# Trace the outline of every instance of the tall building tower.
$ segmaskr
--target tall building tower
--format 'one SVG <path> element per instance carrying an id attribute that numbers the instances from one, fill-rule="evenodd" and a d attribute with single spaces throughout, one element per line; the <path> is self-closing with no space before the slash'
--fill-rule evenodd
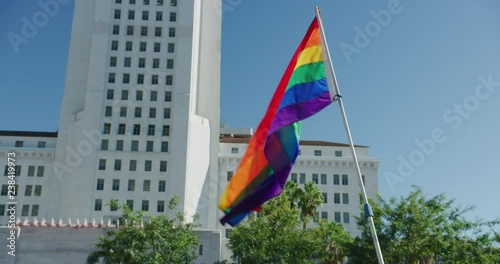
<path id="1" fill-rule="evenodd" d="M 120 204 L 126 203 L 135 210 L 144 210 L 153 215 L 166 211 L 170 198 L 177 194 L 181 199 L 180 209 L 191 215 L 199 212 L 201 228 L 216 228 L 216 219 L 219 127 L 221 7 L 221 0 L 76 0 L 74 14 L 64 94 L 61 111 L 54 164 L 54 176 L 50 182 L 50 191 L 48 217 L 101 219 L 121 214 L 107 205 L 111 199 L 117 199 Z"/>

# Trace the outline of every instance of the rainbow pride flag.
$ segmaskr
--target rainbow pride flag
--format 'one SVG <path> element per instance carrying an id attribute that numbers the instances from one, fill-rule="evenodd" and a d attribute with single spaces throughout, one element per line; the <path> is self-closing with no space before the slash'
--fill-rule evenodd
<path id="1" fill-rule="evenodd" d="M 223 224 L 227 223 L 233 226 L 237 225 L 249 212 L 257 210 L 268 200 L 280 194 L 286 182 L 298 154 L 301 125 L 300 121 L 313 115 L 329 105 L 332 101 L 327 84 L 326 74 L 323 62 L 323 56 L 321 42 L 321 34 L 318 22 L 315 18 L 291 60 L 273 96 L 266 113 L 250 141 L 237 170 L 225 190 L 219 204 L 219 209 L 223 211 L 226 215 L 219 221 Z"/>

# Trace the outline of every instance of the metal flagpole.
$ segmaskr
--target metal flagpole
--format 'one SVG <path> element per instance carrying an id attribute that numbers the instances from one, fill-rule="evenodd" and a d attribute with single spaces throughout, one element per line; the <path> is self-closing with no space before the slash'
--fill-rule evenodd
<path id="1" fill-rule="evenodd" d="M 363 194 L 365 204 L 364 206 L 365 216 L 367 217 L 373 240 L 379 264 L 384 264 L 383 258 L 375 227 L 374 223 L 372 210 L 369 204 L 368 198 L 362 178 L 361 172 L 356 153 L 347 118 L 335 74 L 325 35 L 321 17 L 319 8 L 316 6 L 315 8 L 321 34 L 321 40 L 323 56 L 324 60 L 329 60 L 325 64 L 326 68 L 328 87 L 329 85 L 330 92 L 333 96 L 332 101 L 338 100 L 340 109 L 343 119 L 348 139 L 354 162 L 357 172 L 361 189 Z"/>

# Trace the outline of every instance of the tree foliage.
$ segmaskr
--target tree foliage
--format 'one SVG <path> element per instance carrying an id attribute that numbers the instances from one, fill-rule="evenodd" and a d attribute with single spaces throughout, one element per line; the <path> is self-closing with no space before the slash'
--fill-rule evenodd
<path id="1" fill-rule="evenodd" d="M 452 263 L 500 263 L 499 244 L 498 234 L 492 229 L 500 222 L 496 221 L 467 220 L 465 215 L 475 208 L 471 207 L 463 208 L 455 205 L 455 201 L 442 194 L 429 198 L 425 196 L 420 188 L 416 187 L 407 197 L 398 199 L 392 198 L 388 202 L 379 197 L 378 203 L 374 203 L 375 224 L 384 257 L 385 263 L 409 263 L 413 264 Z M 366 219 L 358 219 L 358 223 L 363 229 L 363 238 L 356 238 L 350 246 L 350 263 L 377 263 L 371 235 Z"/>
<path id="2" fill-rule="evenodd" d="M 255 264 L 266 263 L 315 263 L 319 260 L 323 263 L 338 263 L 346 253 L 345 245 L 352 239 L 340 224 L 319 221 L 318 225 L 310 228 L 306 227 L 310 220 L 316 219 L 317 208 L 323 203 L 322 195 L 313 183 L 307 184 L 304 190 L 300 190 L 296 184 L 288 182 L 281 195 L 267 202 L 262 208 L 258 215 L 251 215 L 248 220 L 233 229 L 230 235 L 229 247 L 242 264 L 249 263 Z"/>
<path id="3" fill-rule="evenodd" d="M 109 264 L 178 263 L 191 263 L 195 260 L 199 242 L 198 237 L 193 230 L 197 225 L 194 223 L 186 223 L 184 214 L 180 212 L 176 214 L 172 217 L 167 214 L 163 214 L 157 217 L 150 217 L 145 221 L 145 211 L 140 211 L 132 212 L 126 205 L 122 206 L 123 214 L 116 222 L 121 226 L 118 228 L 107 228 L 104 235 L 99 237 L 96 244 L 97 250 L 89 254 L 87 260 L 87 264 L 99 263 L 101 259 L 105 264 Z M 175 197 L 169 202 L 168 211 L 172 214 L 179 202 L 179 197 Z M 112 200 L 110 206 L 120 208 L 116 200 Z"/>

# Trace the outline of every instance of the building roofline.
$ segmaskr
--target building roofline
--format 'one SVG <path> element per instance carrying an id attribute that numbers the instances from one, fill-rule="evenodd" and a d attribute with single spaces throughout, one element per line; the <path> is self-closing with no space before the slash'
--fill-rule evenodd
<path id="1" fill-rule="evenodd" d="M 322 146 L 343 147 L 347 147 L 351 146 L 349 144 L 334 142 L 323 141 L 311 140 L 301 140 L 299 145 L 308 146 Z M 234 137 L 222 136 L 220 139 L 220 143 L 239 143 L 246 144 L 250 141 L 250 137 L 249 136 L 245 137 Z M 370 148 L 367 146 L 359 145 L 355 145 L 355 147 L 360 148 Z"/>
<path id="2" fill-rule="evenodd" d="M 52 132 L 32 131 L 14 131 L 0 130 L 0 136 L 4 136 L 23 137 L 40 137 L 57 138 L 58 132 Z"/>

